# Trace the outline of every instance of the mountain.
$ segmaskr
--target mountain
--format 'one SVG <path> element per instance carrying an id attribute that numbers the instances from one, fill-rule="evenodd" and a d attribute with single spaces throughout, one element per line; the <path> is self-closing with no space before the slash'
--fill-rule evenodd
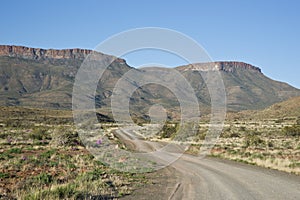
<path id="1" fill-rule="evenodd" d="M 15 105 L 34 107 L 65 109 L 70 109 L 72 106 L 71 102 L 74 79 L 77 71 L 86 57 L 93 51 L 89 50 L 79 49 L 50 50 L 31 48 L 19 46 L 10 46 L 2 45 L 0 48 L 0 105 L 10 106 Z M 117 58 L 110 66 L 106 73 L 106 78 L 110 78 L 110 81 L 105 82 L 103 89 L 97 96 L 98 99 L 103 99 L 109 94 L 111 94 L 110 88 L 113 88 L 114 83 L 118 80 L 119 73 L 124 73 L 132 68 L 128 66 L 124 60 Z M 114 57 L 96 52 L 98 56 L 105 58 L 112 58 Z M 117 76 L 117 79 L 112 78 Z"/>
<path id="2" fill-rule="evenodd" d="M 265 76 L 260 68 L 241 62 L 213 62 L 211 63 L 205 63 L 182 66 L 177 68 L 192 84 L 194 86 L 198 86 L 196 90 L 199 99 L 205 97 L 209 97 L 208 91 L 202 89 L 198 81 L 202 79 L 198 72 L 204 73 L 210 69 L 215 69 L 219 71 L 223 79 L 227 96 L 227 102 L 228 110 L 232 111 L 262 109 L 273 104 L 295 96 L 300 96 L 300 90 L 282 82 L 275 81 Z"/>
<path id="3" fill-rule="evenodd" d="M 21 106 L 63 109 L 71 109 L 72 105 L 72 90 L 75 76 L 84 59 L 91 53 L 96 54 L 99 58 L 115 59 L 106 70 L 99 82 L 95 98 L 97 107 L 105 114 L 110 114 L 111 97 L 114 87 L 117 82 L 124 74 L 130 70 L 135 70 L 138 75 L 143 76 L 144 73 L 142 69 L 135 69 L 128 65 L 125 60 L 89 50 L 81 49 L 68 49 L 60 50 L 32 48 L 19 46 L 0 45 L 0 105 L 5 106 Z M 216 62 L 212 63 L 204 63 L 182 66 L 176 68 L 191 84 L 199 101 L 199 104 L 202 111 L 209 112 L 210 99 L 208 91 L 201 75 L 205 75 L 210 69 L 219 70 L 222 76 L 227 94 L 228 109 L 231 111 L 237 111 L 251 109 L 261 109 L 294 96 L 300 96 L 300 90 L 293 87 L 285 83 L 272 80 L 265 76 L 260 69 L 249 64 L 238 62 Z M 154 84 L 150 84 L 137 88 L 130 99 L 130 108 L 132 116 L 142 116 L 147 119 L 148 111 L 151 105 L 159 103 L 166 107 L 168 116 L 172 118 L 177 116 L 180 110 L 179 103 L 173 93 L 165 87 Z M 127 84 L 135 86 L 135 82 L 128 79 Z"/>

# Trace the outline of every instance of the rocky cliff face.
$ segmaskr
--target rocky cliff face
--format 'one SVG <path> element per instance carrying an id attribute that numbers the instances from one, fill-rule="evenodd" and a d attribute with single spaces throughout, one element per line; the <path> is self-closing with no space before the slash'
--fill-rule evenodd
<path id="1" fill-rule="evenodd" d="M 227 72 L 233 72 L 237 69 L 244 69 L 254 71 L 261 73 L 261 69 L 252 65 L 242 62 L 238 62 L 222 61 L 218 61 L 220 62 L 202 63 L 192 64 L 184 66 L 181 66 L 176 69 L 179 69 L 181 71 L 190 71 L 188 70 L 195 71 L 207 71 L 211 70 L 215 71 L 217 70 Z"/>
<path id="2" fill-rule="evenodd" d="M 92 53 L 92 50 L 80 49 L 67 49 L 61 50 L 47 49 L 49 50 L 38 48 L 33 48 L 20 46 L 0 45 L 0 56 L 18 57 L 28 59 L 33 59 L 37 60 L 50 58 L 51 59 L 84 59 L 88 54 Z"/>
<path id="3" fill-rule="evenodd" d="M 64 63 L 65 65 L 79 66 L 88 55 L 92 55 L 88 59 L 102 60 L 100 59 L 108 59 L 115 62 L 120 64 L 127 65 L 125 59 L 117 58 L 113 56 L 104 54 L 103 53 L 87 49 L 77 49 L 79 48 L 71 49 L 60 49 L 62 50 L 54 49 L 46 49 L 26 47 L 22 46 L 6 45 L 0 45 L 0 57 L 4 57 L 4 56 L 8 57 L 17 58 L 28 59 L 46 63 L 51 63 L 55 65 Z"/>

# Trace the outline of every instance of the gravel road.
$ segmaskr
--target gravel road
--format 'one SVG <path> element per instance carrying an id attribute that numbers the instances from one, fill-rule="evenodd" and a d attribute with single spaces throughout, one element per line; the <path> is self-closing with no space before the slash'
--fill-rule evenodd
<path id="1" fill-rule="evenodd" d="M 171 164 L 168 168 L 173 170 L 172 174 L 168 173 L 168 177 L 173 181 L 161 180 L 167 182 L 167 185 L 159 185 L 159 187 L 143 188 L 138 191 L 131 196 L 128 196 L 123 199 L 170 199 L 175 200 L 184 199 L 191 200 L 195 199 L 216 200 L 222 199 L 235 200 L 250 200 L 254 199 L 269 200 L 287 200 L 291 199 L 300 200 L 300 176 L 293 175 L 286 173 L 254 166 L 213 158 L 201 158 L 194 156 L 184 154 L 175 162 Z M 134 146 L 137 151 L 153 151 L 162 145 L 160 144 L 139 139 L 131 129 L 124 129 L 116 134 L 120 139 L 124 138 Z M 168 158 L 174 154 L 170 153 L 165 157 Z"/>

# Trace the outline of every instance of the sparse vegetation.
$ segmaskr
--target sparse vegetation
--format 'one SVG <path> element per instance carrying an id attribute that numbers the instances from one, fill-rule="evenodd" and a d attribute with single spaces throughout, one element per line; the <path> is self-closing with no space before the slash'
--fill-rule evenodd
<path id="1" fill-rule="evenodd" d="M 0 107 L 1 112 L 0 117 L 0 198 L 15 199 L 87 199 L 116 198 L 130 193 L 140 184 L 145 182 L 145 175 L 119 172 L 111 169 L 103 163 L 95 159 L 83 146 L 76 130 L 70 121 L 71 115 L 66 111 L 50 111 L 16 108 L 8 108 Z M 300 174 L 300 160 L 299 116 L 287 117 L 279 116 L 269 119 L 257 120 L 253 116 L 251 120 L 247 118 L 228 120 L 221 136 L 211 153 L 214 156 L 285 171 L 293 173 Z M 192 130 L 185 134 L 178 133 L 180 129 L 179 124 L 174 122 L 169 122 L 164 125 L 159 133 L 154 135 L 145 133 L 145 137 L 165 140 L 176 140 L 177 136 L 185 136 L 179 141 L 186 141 L 191 143 L 187 153 L 198 154 L 202 142 L 205 138 L 208 129 L 207 123 L 202 122 L 195 132 L 193 124 L 185 124 L 186 130 Z M 101 131 L 108 131 L 117 124 L 101 124 Z M 121 144 L 116 143 L 117 148 L 124 148 Z M 147 126 L 143 126 L 141 130 L 146 130 Z M 110 133 L 107 138 L 114 138 Z M 190 135 L 195 141 L 189 140 Z M 92 141 L 91 146 L 97 144 Z M 162 127 L 153 127 L 158 129 Z"/>
<path id="2" fill-rule="evenodd" d="M 118 172 L 110 168 L 94 158 L 85 148 L 81 143 L 78 134 L 73 126 L 69 123 L 65 123 L 65 116 L 61 121 L 57 120 L 52 120 L 52 115 L 54 111 L 45 112 L 31 109 L 13 108 L 2 108 L 1 116 L 0 121 L 4 125 L 0 127 L 0 198 L 10 199 L 95 199 L 116 198 L 122 195 L 128 194 L 136 188 L 140 182 L 144 182 L 144 177 L 138 174 Z M 35 114 L 40 115 L 44 112 L 43 117 L 46 122 L 42 122 L 37 118 L 35 118 Z M 65 115 L 66 111 L 55 111 L 58 116 Z M 12 123 L 17 119 L 18 123 Z M 48 115 L 50 119 L 46 119 Z"/>
<path id="3" fill-rule="evenodd" d="M 285 118 L 276 119 L 275 118 L 256 121 L 247 119 L 227 121 L 226 127 L 231 127 L 229 128 L 225 128 L 218 142 L 215 146 L 212 152 L 212 156 L 220 157 L 237 161 L 266 167 L 294 173 L 300 174 L 300 168 L 296 161 L 300 159 L 299 154 L 300 141 L 299 140 L 299 126 L 297 121 L 295 122 L 295 117 Z"/>

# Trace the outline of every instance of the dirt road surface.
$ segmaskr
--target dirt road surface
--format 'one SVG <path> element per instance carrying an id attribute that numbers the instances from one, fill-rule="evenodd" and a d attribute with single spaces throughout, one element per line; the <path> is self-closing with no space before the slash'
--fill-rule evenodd
<path id="1" fill-rule="evenodd" d="M 147 199 L 192 200 L 196 199 L 215 200 L 244 200 L 250 200 L 254 199 L 267 200 L 287 200 L 291 199 L 296 200 L 300 200 L 300 176 L 293 175 L 282 172 L 244 164 L 213 158 L 201 158 L 194 156 L 183 154 L 178 160 L 174 162 L 166 168 L 158 171 L 154 174 L 156 182 L 150 186 L 146 186 L 140 189 L 131 195 L 125 197 L 124 199 Z M 131 129 L 129 128 L 117 131 L 117 136 L 121 139 L 126 140 L 136 151 L 147 152 L 151 152 L 157 149 L 163 145 L 157 143 L 144 140 Z M 177 154 L 168 153 L 162 156 L 157 160 L 168 159 L 173 156 L 177 156 Z"/>

